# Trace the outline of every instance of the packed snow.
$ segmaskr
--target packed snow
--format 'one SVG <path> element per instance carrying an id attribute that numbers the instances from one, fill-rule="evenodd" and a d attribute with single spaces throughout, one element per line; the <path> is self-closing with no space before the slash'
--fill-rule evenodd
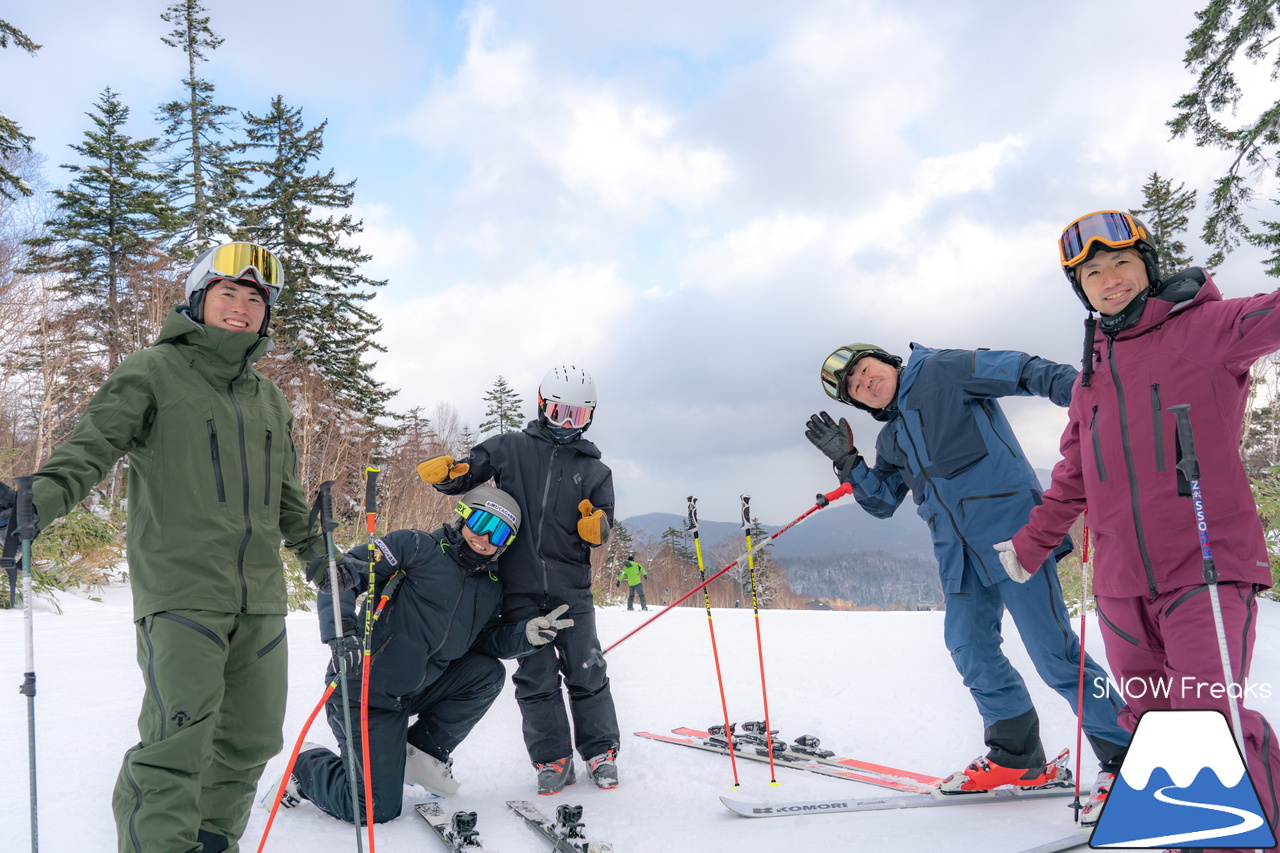
<path id="1" fill-rule="evenodd" d="M 705 610 L 680 607 L 657 620 L 607 655 L 621 729 L 620 788 L 598 791 L 578 766 L 580 782 L 558 796 L 538 797 L 520 733 L 520 718 L 510 684 L 455 756 L 455 774 L 462 784 L 459 795 L 441 803 L 447 811 L 475 810 L 486 850 L 511 852 L 549 849 L 504 805 L 507 800 L 530 799 L 550 814 L 559 803 L 581 804 L 590 836 L 611 842 L 616 852 L 841 850 L 1012 853 L 1065 834 L 1072 828 L 1068 798 L 904 812 L 886 811 L 755 820 L 734 816 L 717 799 L 735 791 L 728 757 L 636 738 L 630 732 L 706 726 L 722 719 Z M 943 776 L 983 753 L 980 719 L 944 648 L 941 612 L 764 612 L 760 615 L 771 721 L 786 740 L 812 733 L 837 754 Z M 116 849 L 110 797 L 122 755 L 137 739 L 135 721 L 143 685 L 136 665 L 128 588 L 114 587 L 96 593 L 100 601 L 61 592 L 61 616 L 42 598 L 35 608 L 36 711 L 41 849 L 49 851 L 110 851 Z M 0 686 L 11 685 L 0 705 L 5 751 L 0 778 L 0 833 L 7 851 L 28 850 L 27 700 L 18 693 L 23 671 L 23 614 L 0 610 Z M 749 608 L 712 611 L 730 715 L 736 721 L 763 718 L 755 625 Z M 285 727 L 286 752 L 271 761 L 259 786 L 260 793 L 282 773 L 288 750 L 320 695 L 328 648 L 320 643 L 315 614 L 290 614 L 290 697 Z M 740 799 L 878 796 L 886 790 L 782 767 L 772 788 L 767 763 L 738 762 Z M 321 853 L 353 849 L 354 830 L 305 803 L 277 816 L 264 850 Z M 1066 703 L 1039 683 L 1011 623 L 1006 625 L 1006 651 L 1026 678 L 1040 713 L 1048 754 L 1075 743 L 1074 719 Z M 1253 680 L 1269 698 L 1250 703 L 1280 722 L 1280 698 L 1268 683 L 1280 677 L 1280 604 L 1261 601 Z M 376 828 L 377 851 L 422 853 L 443 848 L 411 806 L 428 798 L 419 788 L 406 788 L 403 815 Z M 657 613 L 605 608 L 599 612 L 600 639 L 606 646 Z M 255 808 L 240 850 L 255 851 L 265 826 L 268 812 Z M 334 738 L 321 717 L 308 737 L 332 747 Z M 1099 655 L 1103 646 L 1091 613 L 1086 648 Z M 1091 783 L 1097 767 L 1088 753 L 1084 776 Z"/>

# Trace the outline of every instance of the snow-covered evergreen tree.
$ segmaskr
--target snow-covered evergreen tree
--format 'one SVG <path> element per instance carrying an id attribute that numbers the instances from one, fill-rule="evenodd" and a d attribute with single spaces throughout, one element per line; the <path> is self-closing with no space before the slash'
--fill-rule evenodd
<path id="1" fill-rule="evenodd" d="M 478 426 L 481 434 L 494 432 L 502 434 L 518 431 L 523 427 L 523 418 L 521 413 L 522 399 L 509 385 L 501 374 L 495 382 L 491 390 L 482 397 L 488 405 L 485 415 L 487 419 Z"/>
<path id="2" fill-rule="evenodd" d="M 20 124 L 0 111 L 0 195 L 11 200 L 19 196 L 28 196 L 32 194 L 31 188 L 23 178 L 7 166 L 6 160 L 17 151 L 30 151 L 32 137 L 22 132 Z M 10 43 L 33 55 L 42 47 L 5 20 L 0 20 L 0 49 L 9 47 Z"/>
<path id="3" fill-rule="evenodd" d="M 48 232 L 32 241 L 28 272 L 55 272 L 62 276 L 61 292 L 73 301 L 82 333 L 103 348 L 106 370 L 113 370 L 127 354 L 136 348 L 141 310 L 152 316 L 151 305 L 159 282 L 171 285 L 173 275 L 159 246 L 171 238 L 179 220 L 165 197 L 160 177 L 148 170 L 156 139 L 136 140 L 123 131 L 130 112 L 108 86 L 89 115 L 93 123 L 82 143 L 70 146 L 83 161 L 61 166 L 75 176 L 65 189 L 52 191 L 59 201 L 54 218 L 47 222 Z"/>
<path id="4" fill-rule="evenodd" d="M 174 254 L 184 258 L 193 257 L 236 229 L 227 214 L 236 186 L 236 168 L 227 143 L 221 140 L 235 111 L 232 107 L 215 103 L 213 84 L 197 75 L 197 64 L 207 61 L 205 52 L 214 50 L 225 41 L 212 31 L 206 11 L 199 0 L 177 0 L 160 17 L 175 27 L 161 40 L 168 46 L 181 49 L 187 58 L 186 76 L 182 80 L 184 96 L 161 106 L 157 116 L 165 125 L 161 149 L 167 158 L 164 164 L 170 183 L 170 201 L 185 221 L 175 242 Z"/>
<path id="5" fill-rule="evenodd" d="M 1152 173 L 1143 188 L 1144 207 L 1129 211 L 1133 215 L 1141 217 L 1151 231 L 1160 260 L 1161 275 L 1167 275 L 1191 265 L 1194 261 L 1180 235 L 1185 233 L 1188 226 L 1188 213 L 1195 208 L 1197 191 L 1185 189 L 1185 183 L 1174 188 L 1171 180 L 1163 178 L 1157 173 Z"/>
<path id="6" fill-rule="evenodd" d="M 275 312 L 275 337 L 278 347 L 314 364 L 331 386 L 336 398 L 352 411 L 373 418 L 387 414 L 386 403 L 393 393 L 372 377 L 372 362 L 361 358 L 367 351 L 386 351 L 375 339 L 383 324 L 366 306 L 375 288 L 386 284 L 363 275 L 359 267 L 372 258 L 349 241 L 363 230 L 363 222 L 345 213 L 320 215 L 317 211 L 342 211 L 353 205 L 355 181 L 338 183 L 331 168 L 328 172 L 309 171 L 322 154 L 325 122 L 311 129 L 304 126 L 301 108 L 289 108 L 278 95 L 262 117 L 244 112 L 245 139 L 233 149 L 248 158 L 239 161 L 242 182 L 232 212 L 240 225 L 234 237 L 266 246 L 278 255 L 285 266 L 286 283 Z"/>

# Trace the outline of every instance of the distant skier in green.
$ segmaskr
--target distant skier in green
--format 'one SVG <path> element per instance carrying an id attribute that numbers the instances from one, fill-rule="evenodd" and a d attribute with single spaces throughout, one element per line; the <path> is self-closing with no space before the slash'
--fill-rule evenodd
<path id="1" fill-rule="evenodd" d="M 633 610 L 634 601 L 638 593 L 642 612 L 647 610 L 647 605 L 643 583 L 647 573 L 643 566 L 635 560 L 635 554 L 628 554 L 628 563 L 624 566 L 617 579 L 616 586 L 620 586 L 624 579 L 629 586 L 629 591 L 627 603 L 627 611 Z"/>

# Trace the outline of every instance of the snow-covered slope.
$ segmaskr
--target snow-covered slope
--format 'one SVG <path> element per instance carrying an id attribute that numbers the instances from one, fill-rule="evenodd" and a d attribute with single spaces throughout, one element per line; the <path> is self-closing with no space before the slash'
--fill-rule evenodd
<path id="1" fill-rule="evenodd" d="M 601 792 L 584 779 L 561 796 L 538 798 L 521 738 L 519 714 L 509 686 L 454 758 L 462 789 L 444 808 L 476 810 L 486 849 L 511 853 L 545 847 L 503 804 L 508 799 L 533 799 L 550 811 L 560 802 L 582 803 L 591 835 L 611 841 L 618 853 L 731 850 L 746 853 L 812 849 L 917 853 L 942 848 L 950 853 L 1015 851 L 1066 833 L 1071 825 L 1066 800 L 900 812 L 810 816 L 757 822 L 732 816 L 716 799 L 733 786 L 728 758 L 631 737 L 631 731 L 713 724 L 721 716 L 704 610 L 679 608 L 619 646 L 608 658 L 622 730 L 619 789 Z M 841 754 L 944 776 L 983 752 L 981 722 L 942 644 L 942 613 L 767 612 L 761 615 L 772 722 L 788 740 L 807 732 Z M 135 662 L 127 589 L 110 589 L 99 603 L 63 594 L 64 615 L 54 615 L 43 602 L 36 613 L 37 719 L 41 845 L 45 851 L 109 851 L 116 848 L 109 798 L 122 754 L 136 739 L 135 721 L 142 683 Z M 5 752 L 0 767 L 0 834 L 8 851 L 27 849 L 26 701 L 17 691 L 23 668 L 22 613 L 0 610 L 0 718 Z M 750 610 L 716 610 L 714 618 L 731 715 L 736 721 L 762 717 L 754 622 Z M 320 642 L 313 614 L 290 615 L 290 701 L 284 736 L 290 744 L 320 695 L 327 650 Z M 319 852 L 352 850 L 354 831 L 306 804 L 278 816 L 265 850 Z M 880 789 L 780 768 L 777 788 L 770 787 L 767 764 L 740 762 L 741 796 L 793 800 L 812 796 L 871 795 Z M 1046 749 L 1052 754 L 1074 742 L 1074 721 L 1065 702 L 1040 685 L 1010 624 L 1005 648 L 1027 679 L 1040 711 Z M 377 849 L 388 853 L 442 849 L 407 800 L 403 817 L 377 828 Z M 1280 675 L 1280 605 L 1263 601 L 1253 681 L 1267 684 Z M 603 609 L 599 627 L 606 646 L 654 614 Z M 241 850 L 254 851 L 265 824 L 266 813 L 255 809 Z M 1280 722 L 1280 698 L 1274 697 L 1256 706 Z M 333 745 L 331 732 L 319 721 L 310 738 Z M 282 771 L 284 755 L 271 762 L 261 788 Z M 1092 618 L 1087 644 L 1094 653 L 1103 650 Z M 1089 755 L 1084 776 L 1090 783 L 1096 769 Z"/>

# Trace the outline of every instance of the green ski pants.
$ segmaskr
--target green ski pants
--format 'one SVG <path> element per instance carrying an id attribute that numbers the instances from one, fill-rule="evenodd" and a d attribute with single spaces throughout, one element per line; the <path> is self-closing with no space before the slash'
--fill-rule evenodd
<path id="1" fill-rule="evenodd" d="M 146 685 L 138 725 L 141 741 L 126 752 L 113 797 L 120 853 L 236 851 L 253 803 L 257 782 L 267 761 L 281 750 L 287 683 L 287 647 L 283 615 L 253 615 L 177 609 L 150 615 L 137 622 L 137 655 Z"/>

